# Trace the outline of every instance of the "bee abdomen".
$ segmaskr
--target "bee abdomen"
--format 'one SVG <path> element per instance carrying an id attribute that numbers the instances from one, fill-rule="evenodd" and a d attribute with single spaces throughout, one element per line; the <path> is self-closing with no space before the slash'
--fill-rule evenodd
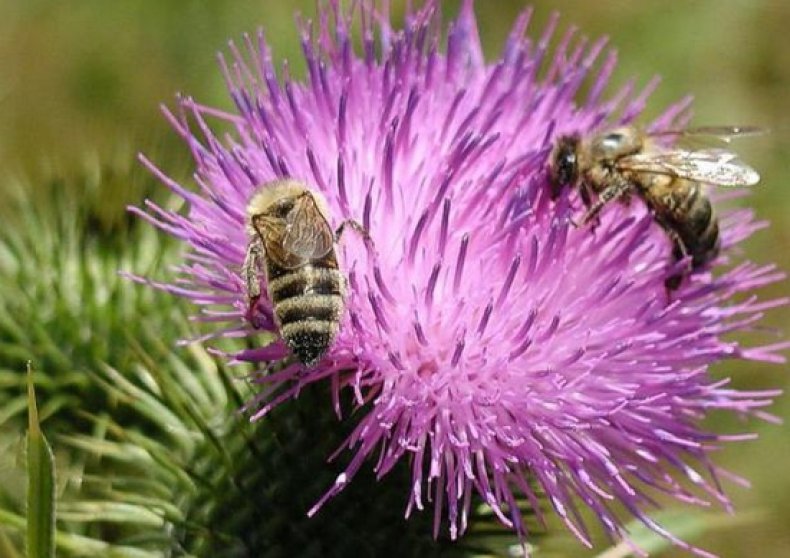
<path id="1" fill-rule="evenodd" d="M 718 222 L 714 217 L 701 235 L 696 239 L 697 243 L 693 252 L 693 267 L 698 268 L 710 262 L 718 256 L 720 243 Z"/>
<path id="2" fill-rule="evenodd" d="M 719 241 L 719 231 L 718 222 L 709 199 L 700 195 L 690 209 L 681 235 L 692 257 L 692 266 L 696 269 L 708 263 L 718 255 Z"/>
<path id="3" fill-rule="evenodd" d="M 327 350 L 338 331 L 338 321 L 320 321 L 313 319 L 306 319 L 281 325 L 281 333 L 283 338 L 300 361 L 308 366 L 315 364 Z"/>
<path id="4" fill-rule="evenodd" d="M 343 308 L 344 281 L 338 269 L 317 267 L 312 264 L 299 269 L 287 272 L 270 281 L 268 285 L 274 307 L 274 312 L 283 338 L 300 361 L 309 366 L 315 364 L 326 351 L 334 339 L 338 331 Z"/>
<path id="5" fill-rule="evenodd" d="M 274 307 L 276 315 L 282 325 L 302 321 L 323 321 L 334 322 L 339 319 L 342 305 L 342 297 L 335 295 L 303 295 L 294 297 L 281 301 L 276 301 Z"/>
<path id="6" fill-rule="evenodd" d="M 338 269 L 317 268 L 313 266 L 308 266 L 299 270 L 284 274 L 274 279 L 270 279 L 269 290 L 274 300 L 283 300 L 307 294 L 332 295 L 343 296 L 343 279 Z"/>
<path id="7" fill-rule="evenodd" d="M 331 345 L 339 329 L 339 322 L 342 309 L 342 298 L 338 296 L 313 295 L 292 298 L 284 303 L 275 304 L 275 312 L 280 323 L 280 333 L 287 344 L 300 361 L 306 365 L 310 366 L 316 363 Z"/>

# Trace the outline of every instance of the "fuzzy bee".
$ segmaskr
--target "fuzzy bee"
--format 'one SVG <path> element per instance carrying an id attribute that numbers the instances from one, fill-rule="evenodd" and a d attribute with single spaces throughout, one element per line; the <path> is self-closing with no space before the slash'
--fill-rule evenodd
<path id="1" fill-rule="evenodd" d="M 586 224 L 593 220 L 607 203 L 617 199 L 627 200 L 632 193 L 641 198 L 650 210 L 655 220 L 666 232 L 672 243 L 674 261 L 691 257 L 691 271 L 703 267 L 718 255 L 720 244 L 718 220 L 703 187 L 707 184 L 729 187 L 752 186 L 759 181 L 759 173 L 737 159 L 736 154 L 724 149 L 707 149 L 691 150 L 663 147 L 657 141 L 658 137 L 676 136 L 689 138 L 703 136 L 713 137 L 727 141 L 736 136 L 760 133 L 759 128 L 721 126 L 668 131 L 651 134 L 629 125 L 587 137 L 568 135 L 558 138 L 549 160 L 549 175 L 554 198 L 567 186 L 579 188 L 581 198 L 588 210 L 580 222 Z M 677 289 L 684 276 L 671 276 L 665 282 L 669 290 Z"/>
<path id="2" fill-rule="evenodd" d="M 325 201 L 319 193 L 311 190 L 302 182 L 292 179 L 283 179 L 261 185 L 251 198 L 247 207 L 247 230 L 249 242 L 242 272 L 249 298 L 250 309 L 254 307 L 261 295 L 260 282 L 262 270 L 269 297 L 273 305 L 275 322 L 284 341 L 299 360 L 307 366 L 314 366 L 329 348 L 337 334 L 344 308 L 346 281 L 339 268 L 334 246 L 346 225 L 350 224 L 367 238 L 367 234 L 355 221 L 345 221 L 334 234 L 328 222 L 329 212 Z"/>

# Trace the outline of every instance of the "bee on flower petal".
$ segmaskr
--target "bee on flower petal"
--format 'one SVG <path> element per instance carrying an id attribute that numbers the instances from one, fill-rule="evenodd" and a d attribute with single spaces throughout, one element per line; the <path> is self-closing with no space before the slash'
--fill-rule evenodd
<path id="1" fill-rule="evenodd" d="M 577 187 L 587 210 L 580 223 L 585 224 L 596 219 L 605 205 L 616 199 L 627 201 L 631 194 L 636 194 L 644 201 L 656 221 L 666 232 L 672 243 L 674 261 L 691 257 L 691 271 L 703 267 L 718 255 L 720 244 L 718 220 L 704 189 L 706 184 L 729 187 L 753 186 L 760 181 L 756 171 L 739 160 L 735 154 L 725 149 L 699 149 L 693 150 L 663 147 L 656 139 L 660 137 L 696 138 L 708 136 L 728 141 L 734 137 L 761 133 L 759 128 L 729 126 L 705 127 L 649 133 L 632 126 L 625 126 L 586 137 L 575 135 L 560 136 L 553 149 L 548 164 L 553 197 L 557 197 L 564 186 Z M 677 290 L 684 276 L 675 275 L 666 280 L 667 290 Z"/>
<path id="2" fill-rule="evenodd" d="M 274 320 L 283 339 L 298 359 L 307 366 L 314 366 L 329 348 L 337 334 L 344 308 L 346 281 L 340 270 L 334 246 L 346 225 L 350 224 L 367 238 L 367 233 L 354 221 L 344 221 L 334 234 L 329 224 L 327 203 L 319 193 L 311 190 L 302 182 L 292 179 L 283 179 L 260 185 L 247 205 L 247 230 L 249 242 L 242 270 L 251 309 L 255 307 L 261 294 L 260 282 L 262 271 L 265 278 L 266 288 L 273 307 Z"/>

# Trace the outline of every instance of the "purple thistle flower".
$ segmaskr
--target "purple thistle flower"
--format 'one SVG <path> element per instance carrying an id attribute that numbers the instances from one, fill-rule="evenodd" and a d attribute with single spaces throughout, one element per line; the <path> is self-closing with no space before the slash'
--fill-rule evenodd
<path id="1" fill-rule="evenodd" d="M 692 275 L 668 302 L 664 280 L 673 273 L 670 242 L 640 203 L 607 206 L 598 229 L 575 229 L 569 221 L 581 207 L 575 192 L 551 202 L 545 165 L 554 137 L 574 130 L 585 134 L 604 125 L 630 122 L 640 113 L 655 82 L 636 95 L 629 84 L 607 100 L 602 96 L 616 61 L 613 51 L 604 56 L 605 39 L 590 43 L 568 30 L 551 55 L 547 47 L 558 22 L 555 15 L 537 42 L 524 37 L 530 12 L 518 18 L 498 60 L 484 62 L 471 1 L 466 2 L 441 46 L 438 1 L 408 13 L 402 30 L 391 28 L 388 13 L 361 2 L 353 15 L 332 2 L 316 23 L 301 24 L 307 78 L 292 81 L 286 65 L 278 74 L 263 34 L 245 38 L 245 50 L 231 43 L 232 61 L 220 61 L 238 114 L 229 114 L 182 97 L 178 113 L 164 113 L 190 147 L 197 166 L 195 193 L 172 181 L 144 158 L 143 163 L 189 205 L 185 216 L 150 203 L 136 213 L 191 247 L 175 284 L 149 283 L 202 305 L 201 319 L 230 324 L 215 335 L 249 336 L 263 344 L 267 337 L 250 325 L 277 334 L 270 301 L 265 296 L 250 310 L 240 272 L 246 246 L 244 206 L 258 185 L 286 176 L 303 181 L 327 198 L 334 227 L 347 218 L 359 221 L 372 237 L 375 253 L 351 232 L 336 247 L 348 282 L 347 310 L 335 343 L 314 369 L 293 362 L 282 340 L 227 357 L 259 365 L 265 373 L 270 364 L 284 362 L 279 371 L 255 375 L 262 391 L 253 403 L 257 420 L 313 382 L 330 382 L 338 416 L 341 390 L 350 389 L 363 416 L 345 444 L 352 456 L 344 471 L 310 514 L 343 489 L 369 457 L 380 478 L 405 458 L 411 465 L 413 482 L 406 513 L 432 502 L 436 532 L 445 517 L 453 538 L 465 531 L 472 494 L 478 494 L 505 524 L 526 537 L 519 504 L 525 501 L 540 515 L 538 488 L 581 542 L 592 544 L 578 507 L 590 508 L 613 539 L 628 539 L 623 525 L 631 515 L 678 544 L 705 556 L 667 532 L 646 514 L 660 493 L 691 504 L 714 502 L 730 509 L 718 478 L 738 478 L 715 467 L 708 454 L 722 442 L 746 439 L 751 435 L 724 436 L 705 431 L 699 423 L 709 410 L 720 409 L 771 419 L 763 410 L 778 391 L 738 391 L 708 374 L 709 365 L 727 358 L 779 362 L 786 343 L 747 349 L 723 336 L 752 326 L 764 311 L 787 301 L 736 297 L 784 277 L 772 266 L 743 262 Z M 727 250 L 763 226 L 745 209 L 723 215 L 721 264 L 729 264 Z M 671 107 L 650 126 L 659 130 L 687 122 L 688 100 Z M 211 118 L 230 125 L 236 132 L 220 138 L 211 131 Z M 361 24 L 361 48 L 355 48 L 350 31 L 354 16 Z"/>

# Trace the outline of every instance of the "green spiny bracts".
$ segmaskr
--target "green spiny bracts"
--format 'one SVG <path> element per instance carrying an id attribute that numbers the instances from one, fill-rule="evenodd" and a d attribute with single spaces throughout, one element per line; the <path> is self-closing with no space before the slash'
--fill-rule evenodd
<path id="1" fill-rule="evenodd" d="M 155 330 L 169 342 L 194 334 L 175 301 L 137 286 L 119 276 L 119 270 L 141 271 L 155 269 L 168 262 L 173 250 L 148 230 L 94 211 L 97 189 L 85 187 L 80 196 L 74 193 L 91 179 L 84 177 L 75 181 L 52 180 L 46 189 L 48 196 L 28 194 L 5 208 L 0 238 L 0 350 L 0 424 L 10 420 L 17 422 L 24 412 L 24 376 L 19 374 L 28 360 L 33 363 L 42 404 L 41 413 L 49 428 L 73 430 L 77 411 L 99 412 L 112 409 L 112 404 L 91 381 L 87 373 L 108 362 L 124 373 L 139 359 L 141 332 Z"/>

